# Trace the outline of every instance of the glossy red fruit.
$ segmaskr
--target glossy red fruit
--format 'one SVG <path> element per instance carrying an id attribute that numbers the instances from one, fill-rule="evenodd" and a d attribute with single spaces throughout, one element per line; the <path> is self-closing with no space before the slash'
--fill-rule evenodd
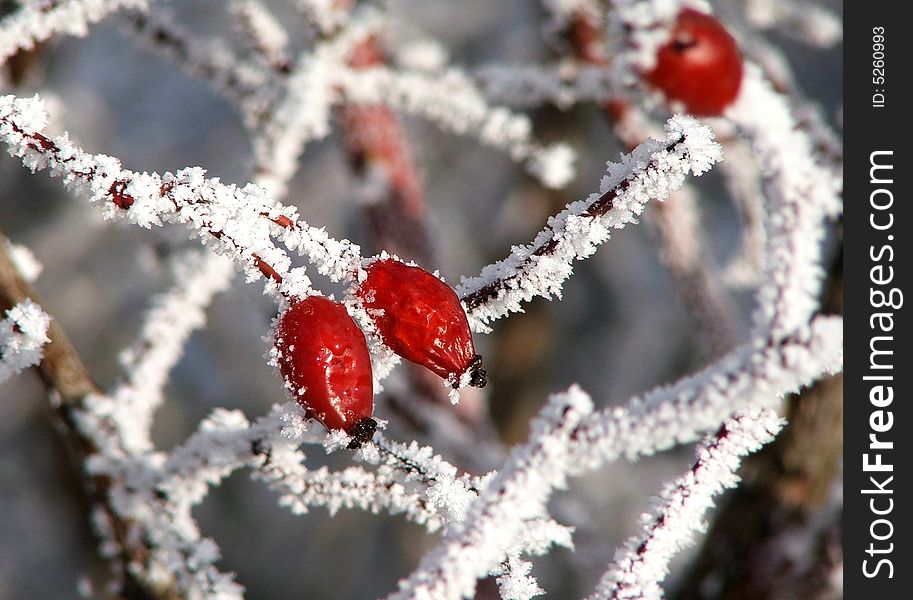
<path id="1" fill-rule="evenodd" d="M 364 335 L 342 305 L 322 297 L 310 296 L 293 304 L 280 318 L 275 333 L 275 344 L 279 368 L 288 390 L 305 409 L 310 416 L 318 420 L 329 429 L 340 429 L 354 437 L 353 448 L 371 439 L 377 424 L 371 417 L 373 409 L 373 383 L 370 357 Z"/>
<path id="2" fill-rule="evenodd" d="M 658 50 L 656 67 L 644 77 L 647 82 L 664 92 L 667 99 L 682 102 L 688 111 L 696 115 L 713 116 L 718 115 L 736 99 L 741 85 L 743 68 L 741 56 L 735 40 L 714 17 L 691 9 L 684 9 L 679 14 L 672 30 L 670 41 Z"/>
<path id="3" fill-rule="evenodd" d="M 433 275 L 418 267 L 408 265 L 395 259 L 381 259 L 366 266 L 367 278 L 359 287 L 357 293 L 375 322 L 383 340 L 396 354 L 425 367 L 448 381 L 456 388 L 463 384 L 464 375 L 468 375 L 468 384 L 482 388 L 486 382 L 486 375 L 481 363 L 481 357 L 476 354 L 466 315 L 454 290 Z"/>

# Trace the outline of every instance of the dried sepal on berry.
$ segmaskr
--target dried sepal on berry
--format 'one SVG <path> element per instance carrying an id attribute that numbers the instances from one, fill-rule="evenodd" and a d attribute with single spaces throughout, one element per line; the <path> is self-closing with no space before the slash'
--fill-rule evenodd
<path id="1" fill-rule="evenodd" d="M 275 359 L 288 390 L 309 416 L 318 420 L 330 430 L 342 430 L 354 438 L 351 447 L 356 448 L 373 437 L 376 423 L 371 417 L 373 410 L 373 383 L 370 356 L 364 335 L 342 304 L 317 296 L 311 296 L 295 302 L 279 317 L 274 336 Z"/>
<path id="2" fill-rule="evenodd" d="M 370 263 L 365 269 L 367 276 L 355 291 L 374 322 L 384 342 L 395 353 L 412 362 L 422 365 L 446 380 L 456 389 L 468 385 L 483 388 L 487 381 L 486 373 L 482 366 L 481 357 L 476 353 L 466 314 L 455 291 L 435 276 L 419 267 L 406 264 L 394 258 L 384 258 Z"/>

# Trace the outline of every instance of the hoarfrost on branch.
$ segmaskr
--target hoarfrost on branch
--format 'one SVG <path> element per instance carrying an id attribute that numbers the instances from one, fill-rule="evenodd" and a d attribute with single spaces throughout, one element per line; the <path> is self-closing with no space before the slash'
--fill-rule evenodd
<path id="1" fill-rule="evenodd" d="M 770 58 L 764 66 L 749 61 L 737 103 L 708 125 L 686 115 L 663 115 L 637 75 L 650 68 L 674 18 L 683 7 L 711 10 L 700 0 L 617 1 L 608 9 L 591 0 L 543 0 L 550 36 L 560 35 L 582 19 L 613 34 L 612 61 L 566 59 L 557 63 L 461 68 L 434 39 L 386 40 L 393 52 L 365 68 L 354 66 L 353 54 L 394 31 L 410 31 L 383 6 L 358 6 L 327 0 L 291 2 L 307 36 L 256 0 L 228 2 L 237 38 L 192 34 L 160 7 L 141 1 L 72 0 L 57 2 L 24 2 L 0 21 L 0 61 L 60 34 L 87 35 L 91 25 L 114 13 L 142 44 L 208 84 L 236 107 L 250 140 L 252 158 L 247 185 L 226 184 L 197 166 L 161 173 L 127 170 L 116 157 L 91 152 L 54 129 L 42 99 L 0 95 L 0 142 L 32 172 L 47 171 L 77 195 L 89 198 L 104 216 L 143 228 L 180 225 L 202 245 L 173 251 L 168 258 L 173 286 L 150 300 L 138 338 L 121 353 L 122 378 L 107 390 L 95 387 L 63 408 L 70 432 L 81 444 L 87 477 L 104 491 L 95 498 L 92 519 L 104 555 L 124 580 L 132 578 L 153 596 L 227 600 L 243 597 L 244 587 L 219 569 L 220 549 L 201 529 L 192 512 L 212 490 L 240 468 L 278 494 L 278 504 L 299 515 L 324 506 L 331 517 L 343 509 L 398 515 L 442 537 L 386 598 L 455 599 L 473 597 L 479 580 L 493 576 L 503 598 L 528 599 L 544 594 L 529 558 L 574 546 L 574 531 L 550 512 L 549 500 L 575 478 L 620 458 L 632 460 L 699 439 L 694 465 L 662 490 L 589 598 L 659 598 L 671 558 L 698 532 L 716 494 L 737 484 L 740 459 L 770 441 L 784 424 L 776 411 L 784 396 L 842 369 L 842 320 L 819 314 L 828 227 L 841 211 L 838 157 L 820 152 L 834 136 L 809 102 L 772 81 L 777 56 L 748 32 L 751 27 L 809 34 L 813 45 L 828 46 L 840 39 L 831 13 L 785 0 L 745 0 L 729 10 L 755 56 Z M 316 426 L 294 402 L 277 403 L 264 415 L 250 421 L 241 411 L 214 408 L 189 437 L 166 453 L 153 444 L 152 425 L 190 334 L 206 325 L 206 310 L 216 295 L 230 288 L 235 270 L 261 285 L 280 311 L 293 299 L 323 293 L 307 269 L 345 288 L 341 300 L 368 336 L 377 384 L 392 373 L 398 361 L 384 344 L 353 291 L 365 277 L 362 247 L 303 220 L 294 204 L 282 204 L 308 144 L 334 133 L 334 112 L 347 105 L 383 106 L 502 151 L 548 188 L 562 188 L 574 179 L 575 150 L 566 142 L 542 142 L 530 116 L 514 108 L 551 103 L 563 108 L 615 100 L 644 101 L 647 110 L 616 122 L 616 133 L 633 151 L 610 163 L 595 192 L 552 215 L 533 240 L 460 282 L 457 289 L 475 331 L 484 333 L 537 297 L 558 298 L 576 263 L 593 255 L 615 231 L 637 223 L 650 201 L 662 202 L 723 159 L 731 146 L 740 164 L 724 165 L 724 176 L 748 216 L 741 254 L 730 264 L 729 279 L 745 286 L 758 282 L 748 339 L 726 340 L 708 366 L 609 408 L 596 409 L 590 395 L 576 385 L 550 396 L 531 424 L 528 439 L 503 456 L 498 445 L 480 437 L 468 452 L 499 456 L 497 468 L 483 475 L 463 471 L 441 450 L 452 441 L 432 432 L 432 445 L 393 439 L 384 427 L 342 469 L 308 468 L 306 452 L 341 453 L 350 439 Z M 6 311 L 0 325 L 0 381 L 41 362 L 51 317 L 28 298 Z M 699 232 L 692 202 L 669 214 L 691 220 L 680 231 Z M 21 250 L 13 253 L 24 281 L 38 274 Z M 392 173 L 379 173 L 384 193 L 395 193 Z M 644 132 L 665 121 L 663 139 L 646 139 Z M 790 101 L 798 98 L 808 111 L 791 111 Z"/>

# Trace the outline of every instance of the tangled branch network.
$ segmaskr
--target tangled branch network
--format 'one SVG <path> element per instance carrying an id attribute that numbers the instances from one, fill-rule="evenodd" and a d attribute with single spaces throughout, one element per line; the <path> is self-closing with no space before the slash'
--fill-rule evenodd
<path id="1" fill-rule="evenodd" d="M 241 599 L 245 588 L 218 567 L 220 547 L 202 531 L 193 514 L 211 489 L 242 468 L 278 494 L 280 504 L 298 515 L 317 507 L 395 513 L 441 537 L 387 598 L 445 599 L 472 598 L 481 579 L 493 577 L 503 598 L 528 599 L 542 594 L 530 559 L 573 544 L 575 531 L 550 512 L 550 498 L 568 482 L 620 458 L 631 460 L 698 440 L 696 460 L 686 473 L 668 484 L 642 519 L 643 528 L 617 551 L 589 598 L 659 598 L 670 560 L 701 529 L 704 513 L 722 489 L 737 485 L 740 459 L 770 441 L 785 424 L 776 412 L 784 397 L 842 368 L 842 321 L 819 313 L 829 226 L 840 214 L 839 158 L 825 151 L 833 135 L 818 117 L 799 119 L 790 106 L 813 106 L 770 67 L 770 46 L 750 45 L 765 30 L 807 31 L 817 45 L 834 43 L 833 19 L 822 9 L 805 19 L 801 4 L 778 0 L 788 17 L 764 19 L 758 1 L 735 3 L 732 29 L 744 28 L 745 57 L 744 76 L 737 100 L 705 123 L 683 113 L 657 120 L 667 106 L 643 80 L 679 13 L 686 8 L 712 9 L 705 2 L 633 1 L 545 0 L 549 36 L 573 34 L 574 55 L 555 65 L 492 65 L 471 73 L 449 62 L 443 47 L 404 23 L 387 4 L 302 0 L 291 3 L 298 23 L 286 22 L 257 0 L 226 2 L 237 26 L 231 38 L 206 38 L 187 30 L 158 3 L 142 1 L 62 0 L 23 2 L 0 20 L 0 61 L 63 34 L 85 36 L 101 20 L 115 20 L 144 46 L 209 84 L 237 109 L 251 143 L 250 184 L 227 185 L 197 166 L 161 173 L 127 170 L 116 157 L 94 153 L 54 130 L 43 94 L 24 98 L 11 82 L 0 83 L 0 137 L 8 152 L 33 172 L 45 171 L 108 218 L 143 227 L 182 228 L 200 244 L 169 255 L 174 287 L 152 298 L 137 340 L 122 352 L 123 380 L 104 390 L 77 371 L 75 392 L 57 389 L 56 406 L 82 453 L 94 508 L 92 523 L 112 572 L 111 590 L 141 589 L 151 598 Z M 504 153 L 547 187 L 562 188 L 575 176 L 571 146 L 547 143 L 535 136 L 532 118 L 517 108 L 551 103 L 565 109 L 589 103 L 627 107 L 613 126 L 631 151 L 610 164 L 594 192 L 553 214 L 534 238 L 455 286 L 474 332 L 487 333 L 536 297 L 558 299 L 577 262 L 589 258 L 618 230 L 637 223 L 650 203 L 682 201 L 661 230 L 697 239 L 692 182 L 734 151 L 755 160 L 754 169 L 724 166 L 722 176 L 755 220 L 746 222 L 742 281 L 758 281 L 751 330 L 745 338 L 723 340 L 717 357 L 700 370 L 610 408 L 596 409 L 590 396 L 578 386 L 551 395 L 532 423 L 527 441 L 500 458 L 500 467 L 482 476 L 460 470 L 441 448 L 399 441 L 382 431 L 350 455 L 345 432 L 327 432 L 294 401 L 282 402 L 252 421 L 236 410 L 214 409 L 188 438 L 166 453 L 156 447 L 151 431 L 169 379 L 191 333 L 205 325 L 207 306 L 239 270 L 285 310 L 291 300 L 325 294 L 310 272 L 348 289 L 340 300 L 367 335 L 377 389 L 399 363 L 354 292 L 371 259 L 358 245 L 303 220 L 295 206 L 281 203 L 307 145 L 333 132 L 335 111 L 368 106 L 381 108 L 344 120 L 348 137 L 373 118 L 399 136 L 391 111 L 409 114 Z M 54 389 L 63 341 L 30 289 L 34 270 L 25 250 L 8 247 L 0 271 L 10 306 L 0 322 L 0 381 L 41 362 L 46 381 Z M 393 212 L 414 197 L 415 176 L 403 145 L 361 137 L 366 182 Z M 690 259 L 679 259 L 677 272 L 705 307 L 721 304 L 712 285 L 725 285 Z M 352 464 L 337 470 L 306 467 L 305 447 L 351 456 Z M 611 54 L 583 33 L 587 24 L 615 44 Z M 663 247 L 673 258 L 698 254 L 671 241 Z"/>

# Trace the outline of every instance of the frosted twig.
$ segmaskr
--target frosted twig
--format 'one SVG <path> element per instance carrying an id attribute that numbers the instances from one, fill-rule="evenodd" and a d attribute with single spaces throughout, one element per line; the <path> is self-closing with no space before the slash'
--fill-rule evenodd
<path id="1" fill-rule="evenodd" d="M 788 57 L 781 50 L 760 34 L 747 22 L 751 20 L 736 4 L 720 3 L 719 9 L 728 29 L 739 41 L 740 48 L 744 56 L 759 65 L 769 83 L 775 91 L 788 97 L 791 111 L 797 127 L 806 133 L 812 143 L 812 148 L 824 165 L 834 170 L 836 178 L 842 180 L 843 158 L 843 145 L 840 136 L 830 125 L 820 104 L 809 99 L 805 94 L 797 81 Z M 796 3 L 795 8 L 801 11 L 803 7 Z M 771 0 L 775 3 L 786 0 Z M 802 6 L 814 7 L 811 3 Z M 748 4 L 754 0 L 745 0 Z M 758 0 L 762 3 L 766 0 Z"/>
<path id="2" fill-rule="evenodd" d="M 693 534 L 701 529 L 703 513 L 712 506 L 714 497 L 727 488 L 733 487 L 740 481 L 736 473 L 742 458 L 770 441 L 785 424 L 773 409 L 748 411 L 725 422 L 717 432 L 707 437 L 698 447 L 696 461 L 685 475 L 666 485 L 660 496 L 653 501 L 655 507 L 641 517 L 643 532 L 626 540 L 622 552 L 602 577 L 589 600 L 619 600 L 629 598 L 660 599 L 663 591 L 659 585 L 665 577 L 670 559 L 682 548 L 689 544 Z"/>
<path id="3" fill-rule="evenodd" d="M 834 317 L 817 317 L 809 324 L 802 327 L 790 337 L 780 340 L 756 340 L 735 349 L 700 372 L 631 400 L 627 408 L 601 413 L 580 430 L 581 447 L 588 447 L 588 452 L 581 452 L 580 460 L 590 461 L 593 467 L 622 455 L 631 459 L 668 448 L 675 444 L 693 442 L 701 432 L 713 429 L 728 415 L 752 406 L 775 406 L 784 395 L 795 391 L 825 374 L 839 371 L 842 366 L 842 319 Z"/>
<path id="4" fill-rule="evenodd" d="M 33 48 L 37 43 L 44 41 L 56 34 L 65 34 L 79 36 L 87 35 L 89 25 L 103 19 L 110 14 L 123 8 L 145 8 L 148 4 L 148 0 L 56 0 L 36 2 L 22 3 L 16 11 L 0 20 L 0 64 L 20 50 Z"/>
<path id="5" fill-rule="evenodd" d="M 572 166 L 573 154 L 569 147 L 561 144 L 544 146 L 534 141 L 531 134 L 532 125 L 527 117 L 513 112 L 503 107 L 491 106 L 469 77 L 458 69 L 450 68 L 438 73 L 398 71 L 383 67 L 341 72 L 337 82 L 351 101 L 368 104 L 380 103 L 422 117 L 455 134 L 473 136 L 481 142 L 504 152 L 514 160 L 520 162 L 547 187 L 562 188 L 573 174 Z"/>
<path id="6" fill-rule="evenodd" d="M 17 304 L 4 312 L 5 317 L 0 322 L 0 383 L 19 372 L 40 362 L 43 355 L 43 346 L 50 341 L 47 335 L 50 318 L 39 306 L 30 300 L 26 300 Z"/>
<path id="7" fill-rule="evenodd" d="M 797 127 L 784 97 L 774 92 L 755 66 L 748 64 L 746 68 L 741 92 L 735 104 L 724 114 L 744 132 L 768 177 L 767 246 L 764 282 L 758 293 L 758 309 L 755 313 L 755 328 L 776 338 L 790 335 L 793 331 L 807 323 L 818 304 L 818 297 L 824 274 L 819 255 L 825 235 L 824 220 L 838 214 L 841 208 L 837 182 L 831 172 L 816 162 L 809 137 Z M 760 105 L 764 115 L 758 113 Z"/>
<path id="8" fill-rule="evenodd" d="M 167 11 L 157 7 L 147 12 L 128 11 L 122 19 L 126 27 L 141 40 L 143 46 L 169 59 L 190 75 L 207 82 L 221 95 L 235 104 L 241 112 L 245 125 L 252 129 L 257 127 L 278 96 L 277 85 L 269 71 L 241 59 L 221 40 L 202 41 L 175 21 Z"/>
<path id="9" fill-rule="evenodd" d="M 565 449 L 576 429 L 591 412 L 593 406 L 588 396 L 575 387 L 566 393 L 552 396 L 547 406 L 533 422 L 529 442 L 513 451 L 501 471 L 486 484 L 478 500 L 470 505 L 465 521 L 453 524 L 442 542 L 422 559 L 417 569 L 406 579 L 400 581 L 398 591 L 388 596 L 389 600 L 412 598 L 469 598 L 474 593 L 477 580 L 496 568 L 513 549 L 513 544 L 521 534 L 523 520 L 539 515 L 551 490 L 564 485 L 565 475 L 571 467 L 565 462 L 570 458 Z"/>
<path id="10" fill-rule="evenodd" d="M 511 256 L 483 269 L 478 277 L 463 279 L 458 290 L 476 327 L 484 328 L 486 324 L 511 312 L 521 311 L 521 304 L 537 296 L 560 295 L 562 283 L 571 275 L 573 262 L 591 256 L 598 246 L 609 238 L 612 229 L 619 229 L 636 220 L 650 199 L 662 199 L 683 184 L 688 174 L 701 175 L 721 158 L 720 148 L 713 140 L 711 131 L 690 117 L 676 116 L 666 123 L 666 142 L 650 140 L 642 144 L 632 153 L 623 157 L 621 164 L 609 163 L 607 175 L 602 180 L 599 192 L 590 195 L 587 199 L 570 204 L 565 210 L 549 219 L 549 223 L 529 245 L 514 248 Z"/>
<path id="11" fill-rule="evenodd" d="M 840 42 L 843 36 L 843 24 L 838 16 L 820 5 L 810 2 L 799 2 L 795 0 L 742 0 L 740 3 L 746 19 L 753 27 L 763 30 L 768 29 L 775 29 L 803 43 L 820 48 L 829 48 Z"/>
<path id="12" fill-rule="evenodd" d="M 34 171 L 48 168 L 53 175 L 62 175 L 66 187 L 87 193 L 92 201 L 102 204 L 105 217 L 119 216 L 144 227 L 170 222 L 186 224 L 212 251 L 230 256 L 245 269 L 249 279 L 268 278 L 267 289 L 291 297 L 311 294 L 310 282 L 301 266 L 292 268 L 289 256 L 271 241 L 273 236 L 291 250 L 308 257 L 321 273 L 336 281 L 355 280 L 361 267 L 359 247 L 346 240 L 334 240 L 322 229 L 313 228 L 297 219 L 296 208 L 283 206 L 270 200 L 260 186 L 248 185 L 243 188 L 222 183 L 217 179 L 205 179 L 205 170 L 196 167 L 162 175 L 135 172 L 121 168 L 119 161 L 109 156 L 88 154 L 72 144 L 66 136 L 50 138 L 40 133 L 48 118 L 39 99 L 24 100 L 6 95 L 0 98 L 0 136 L 14 155 L 22 158 L 25 165 Z"/>
<path id="13" fill-rule="evenodd" d="M 128 456 L 116 421 L 113 417 L 115 404 L 111 398 L 104 395 L 94 382 L 58 323 L 47 319 L 47 336 L 50 340 L 38 369 L 43 381 L 51 392 L 52 404 L 60 419 L 63 429 L 86 465 L 117 463 Z M 88 473 L 86 489 L 92 506 L 94 528 L 101 539 L 100 552 L 111 561 L 112 569 L 124 588 L 144 590 L 150 598 L 170 598 L 177 586 L 174 574 L 169 569 L 152 573 L 147 569 L 145 560 L 155 549 L 156 540 L 148 536 L 123 514 L 129 494 L 125 489 L 122 480 L 111 476 L 110 471 Z M 3 242 L 0 246 L 0 304 L 23 304 L 34 292 L 10 260 Z"/>
<path id="14" fill-rule="evenodd" d="M 263 65 L 277 72 L 282 73 L 288 72 L 291 67 L 291 58 L 289 54 L 289 41 L 288 34 L 272 13 L 258 0 L 232 0 L 231 11 L 237 20 L 248 46 Z"/>
<path id="15" fill-rule="evenodd" d="M 205 323 L 205 310 L 215 295 L 227 288 L 233 271 L 231 262 L 224 257 L 195 248 L 175 255 L 171 261 L 175 284 L 170 290 L 155 297 L 145 318 L 139 339 L 121 355 L 121 365 L 127 379 L 111 393 L 120 406 L 119 413 L 124 416 L 124 427 L 130 427 L 134 433 L 124 438 L 137 446 L 132 450 L 138 453 L 150 451 L 152 446 L 149 436 L 154 411 L 162 401 L 162 391 L 171 370 L 177 362 L 191 333 Z"/>
<path id="16" fill-rule="evenodd" d="M 657 231 L 660 257 L 676 283 L 684 303 L 699 325 L 700 335 L 706 338 L 710 349 L 709 356 L 719 356 L 732 347 L 736 339 L 736 328 L 733 308 L 714 273 L 714 262 L 703 247 L 702 240 L 706 237 L 700 229 L 694 194 L 687 184 L 670 195 L 668 201 L 655 205 L 654 210 L 648 214 Z M 603 112 L 619 139 L 629 148 L 634 148 L 640 141 L 653 133 L 655 127 L 644 113 L 624 100 L 613 98 L 603 103 Z M 608 62 L 602 47 L 604 42 L 597 27 L 596 17 L 579 12 L 568 25 L 565 36 L 570 39 L 574 53 L 580 61 L 604 68 Z M 725 166 L 731 161 L 723 160 L 721 166 Z"/>
<path id="17" fill-rule="evenodd" d="M 417 570 L 400 584 L 400 590 L 389 598 L 469 598 L 474 591 L 475 581 L 496 567 L 510 551 L 520 534 L 522 518 L 541 510 L 555 488 L 563 486 L 565 477 L 591 470 L 622 455 L 632 459 L 672 446 L 676 443 L 693 441 L 698 434 L 715 428 L 727 416 L 748 407 L 770 407 L 784 395 L 828 372 L 838 371 L 842 363 L 842 319 L 820 317 L 803 333 L 770 346 L 752 345 L 739 348 L 696 375 L 628 402 L 627 408 L 610 409 L 590 414 L 590 398 L 577 388 L 553 397 L 535 422 L 528 444 L 515 450 L 503 469 L 483 488 L 479 500 L 470 505 L 465 520 L 452 528 L 440 545 L 424 557 Z"/>
<path id="18" fill-rule="evenodd" d="M 337 0 L 295 0 L 296 7 L 315 27 L 319 33 L 325 36 L 333 33 L 344 26 L 349 20 L 351 16 L 349 8 L 350 2 Z"/>
<path id="19" fill-rule="evenodd" d="M 607 100 L 612 94 L 611 79 L 605 66 L 597 66 L 568 62 L 550 66 L 497 64 L 484 66 L 473 71 L 474 76 L 485 95 L 492 101 L 510 106 L 531 108 L 546 104 L 552 104 L 562 109 L 567 109 L 576 104 L 590 102 L 601 102 Z"/>
<path id="20" fill-rule="evenodd" d="M 295 65 L 285 78 L 282 96 L 254 136 L 255 171 L 269 189 L 282 196 L 286 188 L 280 182 L 289 180 L 297 168 L 300 157 L 307 143 L 324 137 L 331 132 L 331 109 L 340 99 L 338 78 L 345 69 L 346 62 L 354 47 L 378 28 L 384 21 L 375 11 L 365 10 L 358 12 L 346 26 L 327 38 L 320 41 L 307 53 L 297 59 Z"/>

